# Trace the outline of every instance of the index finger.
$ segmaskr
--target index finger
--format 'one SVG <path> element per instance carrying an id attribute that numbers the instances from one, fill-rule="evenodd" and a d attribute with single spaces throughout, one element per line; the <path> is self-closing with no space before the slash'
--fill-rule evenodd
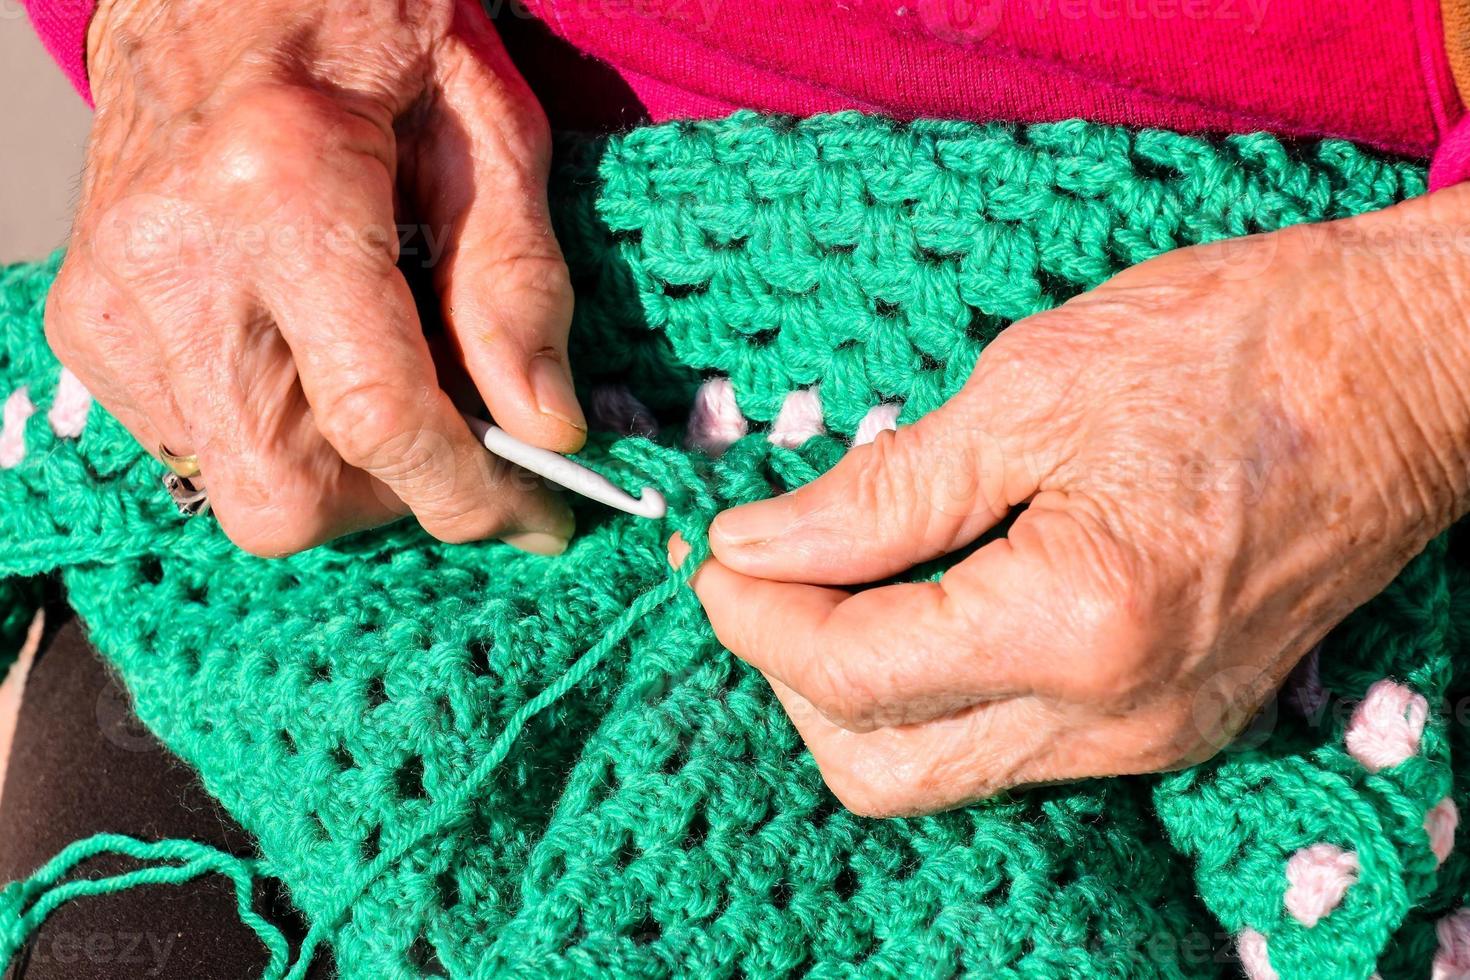
<path id="1" fill-rule="evenodd" d="M 800 693 L 829 719 L 847 730 L 858 732 L 928 720 L 975 703 L 1025 693 L 1028 685 L 1021 671 L 1006 668 L 1008 658 L 984 656 L 945 587 L 937 582 L 894 585 L 853 594 L 840 589 L 751 578 L 710 559 L 690 579 L 720 642 L 738 656 Z M 978 669 L 982 659 L 993 666 L 984 673 Z"/>
<path id="2" fill-rule="evenodd" d="M 571 511 L 537 480 L 487 452 L 475 438 L 439 383 L 408 285 L 395 267 L 345 274 L 337 269 L 312 281 L 274 290 L 270 301 L 281 332 L 289 344 L 320 431 L 345 462 L 376 477 L 411 510 L 428 532 L 445 541 L 464 541 L 499 535 L 528 550 L 552 555 L 563 550 L 572 530 Z"/>
<path id="3" fill-rule="evenodd" d="M 1129 595 L 1119 594 L 1098 546 L 1086 543 L 1101 533 L 1068 506 L 1039 498 L 1011 527 L 1009 538 L 987 544 L 936 581 L 891 585 L 859 592 L 745 576 L 710 558 L 691 579 L 720 641 L 740 657 L 795 690 L 835 723 L 855 732 L 926 721 L 978 703 L 1032 695 L 1099 704 L 1127 697 L 1147 650 L 1134 627 Z"/>

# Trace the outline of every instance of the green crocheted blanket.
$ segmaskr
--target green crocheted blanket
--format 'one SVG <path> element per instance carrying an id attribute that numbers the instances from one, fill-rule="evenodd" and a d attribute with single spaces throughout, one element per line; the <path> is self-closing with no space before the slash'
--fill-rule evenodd
<path id="1" fill-rule="evenodd" d="M 0 634 L 13 644 L 39 576 L 58 574 L 94 642 L 131 691 L 138 716 L 258 840 L 259 860 L 240 861 L 183 843 L 93 839 L 0 895 L 0 958 L 9 958 L 55 903 L 139 881 L 175 881 L 206 872 L 279 878 L 314 926 L 307 950 L 326 944 L 348 980 L 429 975 L 990 976 L 1210 976 L 1235 973 L 1237 951 L 1257 977 L 1423 976 L 1453 960 L 1470 864 L 1445 844 L 1465 792 L 1466 728 L 1439 708 L 1463 699 L 1470 582 L 1450 534 L 1434 542 L 1389 588 L 1339 627 L 1247 737 L 1212 761 L 1184 772 L 1039 789 L 920 819 L 859 819 L 838 806 L 761 678 L 719 647 L 692 594 L 665 564 L 664 541 L 676 529 L 697 545 L 717 509 L 801 484 L 832 464 L 874 411 L 909 422 L 957 391 L 985 343 L 1004 327 L 1169 248 L 1377 209 L 1424 190 L 1424 170 L 1333 141 L 1291 145 L 1263 135 L 1210 140 L 1076 123 L 1019 127 L 926 122 L 902 125 L 850 113 L 795 121 L 741 113 L 721 121 L 650 126 L 614 139 L 565 142 L 555 174 L 555 216 L 578 292 L 572 353 L 588 398 L 633 396 L 665 425 L 657 439 L 597 434 L 583 457 L 626 485 L 664 487 L 672 513 L 660 523 L 584 508 L 576 541 L 561 559 L 531 557 L 495 543 L 444 546 L 405 523 L 272 562 L 235 551 L 209 519 L 179 520 L 158 484 L 159 468 L 100 407 L 93 407 L 43 344 L 42 305 L 55 262 L 0 272 Z M 700 391 L 725 397 L 747 434 L 716 457 L 686 446 L 679 426 Z M 815 389 L 828 433 L 772 440 L 788 397 Z M 84 858 L 106 848 L 137 858 L 136 876 L 91 883 Z M 301 956 L 248 912 L 272 952 L 272 976 Z M 1376 723 L 1385 742 L 1368 751 L 1347 735 L 1354 720 Z M 1303 903 L 1307 885 L 1334 900 Z"/>

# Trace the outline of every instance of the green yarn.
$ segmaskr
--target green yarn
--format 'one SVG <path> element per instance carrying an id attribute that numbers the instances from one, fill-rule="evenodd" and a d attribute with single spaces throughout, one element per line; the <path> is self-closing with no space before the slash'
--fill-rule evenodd
<path id="1" fill-rule="evenodd" d="M 677 529 L 701 552 L 704 528 L 719 509 L 811 481 L 846 450 L 836 435 L 782 449 L 756 431 L 713 460 L 664 440 L 595 436 L 584 458 L 617 480 L 666 490 L 671 517 L 654 523 L 582 507 L 577 540 L 559 560 L 524 555 L 497 544 L 441 545 L 404 523 L 273 562 L 238 553 L 208 520 L 179 521 L 157 485 L 158 467 L 96 406 L 79 439 L 60 438 L 46 422 L 60 368 L 44 346 L 40 318 L 54 263 L 0 270 L 0 399 L 25 386 L 38 411 L 24 424 L 25 459 L 0 473 L 0 601 L 32 576 L 59 574 L 93 641 L 130 690 L 139 717 L 258 840 L 260 859 L 244 862 L 182 843 L 92 839 L 0 895 L 0 953 L 11 954 L 57 902 L 136 883 L 223 872 L 235 881 L 242 914 L 271 952 L 270 976 L 298 975 L 319 945 L 329 945 L 343 977 L 551 975 L 846 975 L 1213 976 L 1231 972 L 1230 939 L 1245 928 L 1263 933 L 1282 977 L 1426 974 L 1437 920 L 1470 898 L 1464 854 L 1435 869 L 1422 817 L 1447 792 L 1463 804 L 1464 730 L 1432 712 L 1415 758 L 1371 775 L 1343 748 L 1344 711 L 1316 725 L 1280 709 L 1258 736 L 1185 773 L 1038 789 L 929 818 L 858 819 L 836 804 L 761 677 L 720 649 L 697 603 L 665 561 L 665 540 Z M 1423 170 L 1335 142 L 1289 145 L 1261 135 L 1216 141 L 1077 123 L 1023 127 L 892 123 L 848 113 L 799 121 L 740 113 L 721 121 L 646 127 L 612 140 L 564 141 L 555 179 L 554 216 L 578 292 L 572 351 L 584 387 L 618 381 L 676 425 L 703 375 L 728 375 L 743 413 L 761 428 L 794 390 L 818 385 L 831 432 L 846 437 L 879 402 L 902 401 L 905 421 L 933 409 L 961 385 L 980 349 L 1003 327 L 1168 248 L 1380 208 L 1423 190 Z M 1389 676 L 1437 704 L 1463 690 L 1468 591 L 1461 551 L 1445 536 L 1331 637 L 1321 660 L 1332 708 L 1346 707 Z M 1298 849 L 1325 841 L 1357 852 L 1363 871 L 1338 908 L 1309 930 L 1284 911 L 1285 864 Z M 249 907 L 249 879 L 277 876 L 313 926 L 295 958 Z M 93 884 L 74 866 L 102 848 L 134 857 L 140 870 Z"/>
<path id="2" fill-rule="evenodd" d="M 844 113 L 785 123 L 738 113 L 719 124 L 647 126 L 612 142 L 601 164 L 600 212 L 625 253 L 644 319 L 671 344 L 678 363 L 731 377 L 747 417 L 770 422 L 788 391 L 819 384 L 830 429 L 849 436 L 874 400 L 903 401 L 905 423 L 935 408 L 962 385 L 982 346 L 1009 322 L 1048 308 L 1130 266 L 1172 248 L 1360 213 L 1424 191 L 1422 168 L 1380 160 L 1337 140 L 1297 147 L 1264 135 L 1233 137 L 1214 143 L 1158 131 L 1137 132 L 1079 122 L 1023 127 L 928 121 L 903 126 Z M 627 349 L 602 330 L 605 302 L 631 323 L 640 320 L 619 291 L 586 311 L 582 363 L 598 363 L 608 349 Z M 622 270 L 597 276 L 584 269 L 584 280 L 622 287 Z M 577 221 L 576 234 L 591 234 L 584 219 Z M 639 392 L 664 390 L 644 382 Z"/>
<path id="3" fill-rule="evenodd" d="M 242 921 L 258 935 L 271 953 L 263 975 L 272 980 L 281 976 L 288 953 L 287 942 L 279 930 L 251 909 L 251 889 L 255 872 L 253 862 L 241 860 L 212 848 L 187 841 L 166 841 L 150 844 L 123 835 L 101 834 L 69 846 L 24 882 L 11 883 L 0 894 L 0 962 L 8 963 L 32 931 L 55 909 L 66 902 L 89 896 L 120 892 L 140 885 L 181 883 L 208 873 L 218 873 L 230 878 L 234 885 Z M 123 855 L 144 863 L 139 869 L 103 879 L 82 878 L 62 882 L 80 862 L 104 853 Z"/>
<path id="4" fill-rule="evenodd" d="M 681 575 L 670 576 L 662 583 L 639 596 L 626 611 L 609 624 L 601 638 L 554 681 L 515 711 L 475 768 L 459 787 L 438 800 L 398 842 L 394 842 L 362 870 L 354 887 L 343 893 L 342 909 L 318 920 L 303 942 L 299 963 L 289 976 L 293 978 L 303 976 L 316 947 L 336 925 L 351 903 L 385 871 L 402 861 L 410 850 L 432 835 L 452 827 L 463 815 L 468 805 L 490 774 L 503 762 L 530 719 L 560 699 L 602 663 L 635 624 L 667 602 L 684 587 L 690 574 L 707 555 L 707 549 L 697 537 L 698 550 L 691 550 L 690 562 Z"/>

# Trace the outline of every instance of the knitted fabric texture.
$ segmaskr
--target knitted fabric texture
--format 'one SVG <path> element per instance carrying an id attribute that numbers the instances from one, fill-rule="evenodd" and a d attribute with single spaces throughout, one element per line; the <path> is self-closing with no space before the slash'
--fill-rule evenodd
<path id="1" fill-rule="evenodd" d="M 495 544 L 441 545 L 405 522 L 272 562 L 240 554 L 208 519 L 179 520 L 158 485 L 159 467 L 97 406 L 77 429 L 76 392 L 43 342 L 41 309 L 56 263 L 8 268 L 0 281 L 0 399 L 14 399 L 0 442 L 18 447 L 0 471 L 0 638 L 13 644 L 40 575 L 56 574 L 147 725 L 258 840 L 260 857 L 242 860 L 120 838 L 89 841 L 0 896 L 0 954 L 10 956 L 56 902 L 116 886 L 87 880 L 86 857 L 107 848 L 140 860 L 139 882 L 227 873 L 247 901 L 251 875 L 278 876 L 348 978 L 515 975 L 908 976 L 1211 976 L 1234 972 L 1235 950 L 1255 977 L 1427 976 L 1466 959 L 1470 867 L 1453 840 L 1470 743 L 1440 708 L 1463 697 L 1470 585 L 1452 533 L 1433 542 L 1382 595 L 1354 614 L 1293 677 L 1293 690 L 1221 757 L 1182 773 L 1039 789 L 916 820 L 858 819 L 837 804 L 761 677 L 719 647 L 694 597 L 665 563 L 665 539 L 678 529 L 701 550 L 705 526 L 719 508 L 806 483 L 877 429 L 917 419 L 960 388 L 983 346 L 1011 321 L 1054 305 L 1168 248 L 1381 208 L 1423 190 L 1423 168 L 1379 158 L 1337 141 L 1293 146 L 1262 135 L 1214 141 L 1077 123 L 1016 127 L 924 122 L 904 126 L 850 113 L 797 121 L 739 113 L 725 120 L 648 127 L 611 140 L 564 141 L 554 179 L 553 210 L 578 293 L 572 351 L 582 385 L 616 433 L 595 436 L 583 458 L 627 486 L 656 485 L 669 494 L 670 518 L 656 523 L 584 507 L 570 551 L 551 560 Z M 285 971 L 290 953 L 259 919 L 246 918 L 272 950 L 272 975 Z M 684 444 L 685 435 L 730 444 L 716 459 Z"/>

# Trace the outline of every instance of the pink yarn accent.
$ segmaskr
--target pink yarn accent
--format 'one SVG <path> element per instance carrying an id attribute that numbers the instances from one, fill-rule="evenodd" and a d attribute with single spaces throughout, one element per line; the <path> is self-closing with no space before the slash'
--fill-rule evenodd
<path id="1" fill-rule="evenodd" d="M 625 385 L 599 385 L 592 390 L 589 401 L 589 411 L 593 427 L 623 435 L 636 435 L 652 438 L 658 434 L 659 426 L 652 412 L 632 394 Z"/>
<path id="2" fill-rule="evenodd" d="M 697 391 L 688 423 L 686 438 L 688 444 L 713 456 L 719 455 L 730 445 L 747 434 L 748 424 L 736 403 L 733 385 L 728 378 L 714 378 L 704 383 Z"/>
<path id="3" fill-rule="evenodd" d="M 902 408 L 899 403 L 883 403 L 871 408 L 861 421 L 852 439 L 852 446 L 869 445 L 881 431 L 894 431 L 897 427 L 897 420 Z"/>
<path id="4" fill-rule="evenodd" d="M 1264 935 L 1253 929 L 1248 928 L 1241 931 L 1236 938 L 1237 953 L 1243 969 L 1250 980 L 1279 980 L 1279 976 L 1270 963 L 1267 952 L 1267 941 Z"/>
<path id="5" fill-rule="evenodd" d="M 78 438 L 85 427 L 92 403 L 92 397 L 77 377 L 67 368 L 63 367 L 52 406 L 47 415 L 48 420 L 54 433 L 61 438 Z"/>
<path id="6" fill-rule="evenodd" d="M 1339 905 L 1348 888 L 1357 880 L 1359 864 L 1356 854 L 1322 842 L 1297 851 L 1287 863 L 1286 874 L 1289 884 L 1285 897 L 1285 905 L 1288 912 L 1306 927 L 1313 927 Z"/>
<path id="7" fill-rule="evenodd" d="M 12 393 L 5 402 L 0 422 L 0 469 L 8 469 L 17 466 L 24 459 L 26 452 L 24 433 L 26 423 L 36 410 L 30 398 L 26 387 L 21 387 Z"/>
<path id="8" fill-rule="evenodd" d="M 822 403 L 816 389 L 806 389 L 788 393 L 768 436 L 771 443 L 788 448 L 797 448 L 811 438 L 826 433 Z"/>
<path id="9" fill-rule="evenodd" d="M 1375 683 L 1354 711 L 1347 728 L 1345 741 L 1348 752 L 1369 771 L 1374 773 L 1401 763 L 1417 753 L 1428 715 L 1428 704 L 1424 697 L 1392 680 L 1384 679 Z"/>
<path id="10" fill-rule="evenodd" d="M 1452 914 L 1441 919 L 1436 925 L 1439 947 L 1432 966 L 1431 980 L 1465 980 L 1470 977 L 1470 909 L 1462 908 Z"/>
<path id="11" fill-rule="evenodd" d="M 1437 859 L 1437 863 L 1442 865 L 1453 850 L 1459 818 L 1458 808 L 1450 797 L 1445 797 L 1426 813 L 1424 827 L 1429 838 L 1431 849 Z"/>

